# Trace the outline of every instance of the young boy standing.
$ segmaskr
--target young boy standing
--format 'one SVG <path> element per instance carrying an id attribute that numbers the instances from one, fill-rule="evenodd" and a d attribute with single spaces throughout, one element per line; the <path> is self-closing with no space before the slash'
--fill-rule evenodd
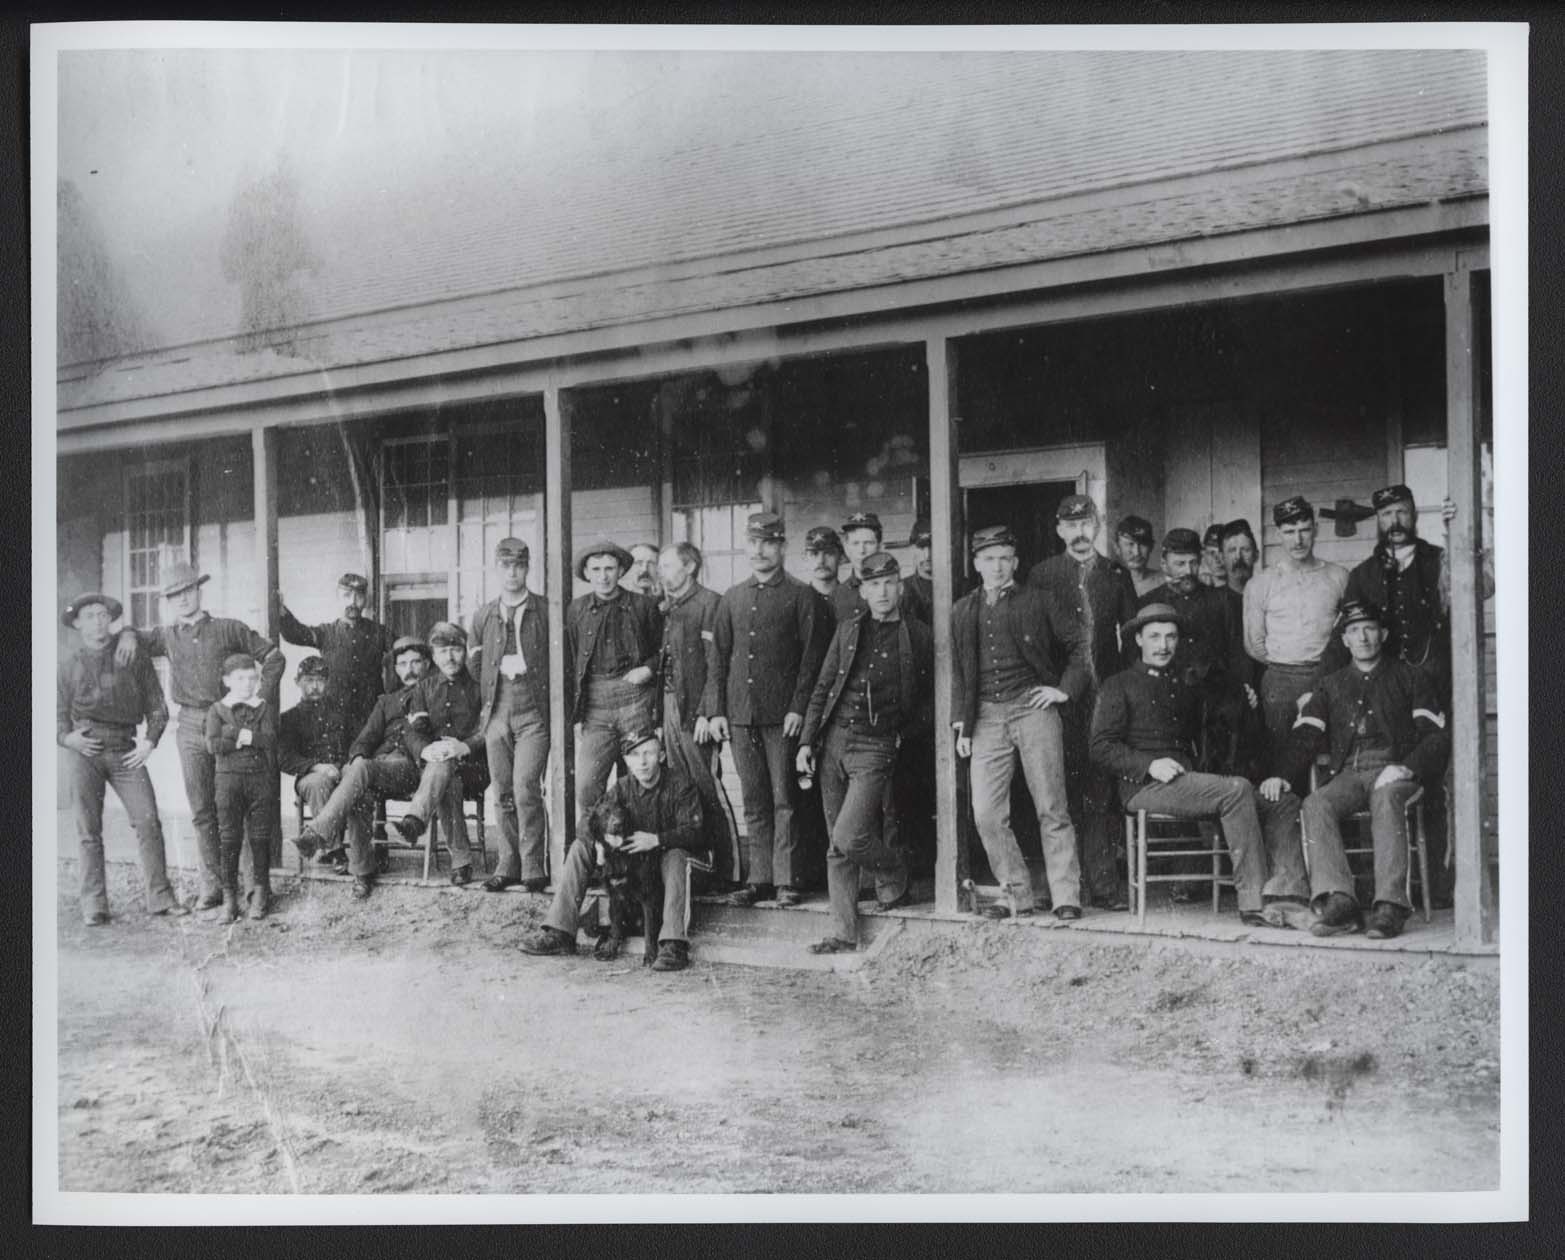
<path id="1" fill-rule="evenodd" d="M 277 718 L 261 696 L 260 667 L 253 656 L 238 652 L 227 657 L 222 667 L 223 697 L 210 708 L 206 717 L 205 738 L 208 750 L 215 758 L 215 790 L 221 858 L 222 904 L 217 921 L 230 924 L 238 919 L 238 874 L 246 821 L 250 828 L 253 886 L 249 894 L 248 917 L 255 921 L 266 918 L 269 899 L 270 828 L 278 806 L 278 772 L 275 758 Z"/>

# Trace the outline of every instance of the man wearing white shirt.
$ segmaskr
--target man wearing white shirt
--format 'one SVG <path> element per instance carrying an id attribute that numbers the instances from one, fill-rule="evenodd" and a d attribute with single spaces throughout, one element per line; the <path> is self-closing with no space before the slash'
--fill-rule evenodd
<path id="1" fill-rule="evenodd" d="M 1244 642 L 1248 655 L 1262 667 L 1260 695 L 1273 748 L 1280 748 L 1289 736 L 1297 714 L 1297 703 L 1327 670 L 1326 657 L 1349 576 L 1345 568 L 1314 556 L 1316 521 L 1313 507 L 1303 496 L 1295 496 L 1275 505 L 1273 515 L 1282 539 L 1283 555 L 1279 563 L 1253 577 L 1243 591 Z"/>
<path id="2" fill-rule="evenodd" d="M 505 538 L 496 545 L 495 561 L 500 591 L 498 598 L 483 605 L 474 615 L 472 641 L 476 645 L 483 707 L 479 724 L 484 733 L 490 777 L 496 788 L 501 830 L 500 858 L 495 872 L 482 886 L 493 893 L 520 884 L 534 893 L 546 887 L 545 859 L 547 840 L 542 783 L 550 748 L 547 621 L 541 598 L 528 590 L 529 548 L 521 539 Z"/>

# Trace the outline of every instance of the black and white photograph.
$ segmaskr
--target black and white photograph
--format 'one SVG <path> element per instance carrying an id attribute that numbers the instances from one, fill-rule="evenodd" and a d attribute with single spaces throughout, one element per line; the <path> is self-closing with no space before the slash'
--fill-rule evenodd
<path id="1" fill-rule="evenodd" d="M 145 23 L 35 26 L 32 49 L 34 621 L 34 1219 L 54 1223 L 813 1219 L 1515 1220 L 1527 1217 L 1527 27 L 1493 25 L 1021 28 L 459 27 Z"/>

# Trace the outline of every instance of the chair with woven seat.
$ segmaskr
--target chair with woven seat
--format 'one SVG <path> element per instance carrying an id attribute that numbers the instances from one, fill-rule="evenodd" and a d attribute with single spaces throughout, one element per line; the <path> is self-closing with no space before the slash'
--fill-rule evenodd
<path id="1" fill-rule="evenodd" d="M 1427 924 L 1432 918 L 1430 895 L 1431 884 L 1424 824 L 1424 788 L 1420 785 L 1407 799 L 1404 805 L 1406 815 L 1409 852 L 1407 894 L 1410 903 L 1414 902 L 1413 887 L 1415 868 L 1418 872 L 1421 917 Z M 1352 844 L 1344 837 L 1344 854 L 1351 866 L 1353 857 L 1374 856 L 1373 840 L 1369 836 L 1371 812 L 1365 809 L 1351 813 L 1339 821 L 1345 824 L 1351 824 L 1358 833 L 1358 844 Z M 1322 773 L 1326 765 L 1321 758 L 1310 766 L 1310 789 L 1312 793 L 1329 781 Z M 1308 836 L 1303 835 L 1303 851 L 1307 871 L 1310 851 Z M 1354 871 L 1355 879 L 1361 878 L 1360 872 Z"/>
<path id="2" fill-rule="evenodd" d="M 1131 908 L 1139 925 L 1145 923 L 1147 886 L 1152 883 L 1212 883 L 1212 913 L 1218 913 L 1222 888 L 1235 883 L 1232 872 L 1225 874 L 1223 868 L 1227 852 L 1219 828 L 1211 826 L 1209 835 L 1198 828 L 1216 821 L 1211 817 L 1192 818 L 1142 810 L 1125 812 L 1125 827 Z M 1150 861 L 1190 857 L 1211 858 L 1210 874 L 1196 874 L 1187 870 L 1179 873 L 1154 875 L 1147 873 Z M 1184 828 L 1174 834 L 1154 834 L 1153 828 L 1163 829 L 1173 826 Z M 1170 844 L 1198 846 L 1173 848 L 1162 847 Z"/>

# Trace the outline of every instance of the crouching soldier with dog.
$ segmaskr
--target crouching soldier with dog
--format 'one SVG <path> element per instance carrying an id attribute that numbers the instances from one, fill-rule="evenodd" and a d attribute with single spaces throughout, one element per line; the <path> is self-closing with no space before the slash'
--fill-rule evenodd
<path id="1" fill-rule="evenodd" d="M 707 856 L 700 796 L 692 780 L 662 760 L 661 740 L 652 728 L 626 733 L 618 747 L 630 773 L 620 777 L 589 814 L 584 832 L 573 842 L 543 925 L 522 938 L 522 951 L 535 956 L 574 955 L 581 911 L 596 862 L 597 845 L 628 859 L 645 858 L 661 881 L 661 895 L 651 903 L 662 907 L 660 924 L 656 912 L 645 916 L 649 963 L 655 971 L 677 971 L 688 967 L 686 870 L 690 855 Z M 614 957 L 623 934 L 622 923 L 615 922 L 607 939 L 616 943 L 595 951 L 600 958 Z M 644 901 L 653 899 L 649 883 L 642 884 Z M 642 870 L 640 878 L 650 881 L 652 870 Z M 651 952 L 654 938 L 658 941 L 655 958 Z"/>
<path id="2" fill-rule="evenodd" d="M 800 776 L 813 777 L 819 771 L 830 837 L 827 859 L 828 885 L 833 917 L 832 933 L 809 949 L 824 954 L 855 950 L 858 938 L 856 904 L 861 866 L 875 872 L 877 908 L 889 909 L 909 902 L 906 855 L 886 837 L 885 800 L 903 740 L 930 731 L 933 721 L 933 639 L 924 623 L 902 612 L 901 568 L 891 554 L 879 551 L 864 558 L 860 571 L 863 606 L 836 626 L 809 703 L 796 760 Z"/>

